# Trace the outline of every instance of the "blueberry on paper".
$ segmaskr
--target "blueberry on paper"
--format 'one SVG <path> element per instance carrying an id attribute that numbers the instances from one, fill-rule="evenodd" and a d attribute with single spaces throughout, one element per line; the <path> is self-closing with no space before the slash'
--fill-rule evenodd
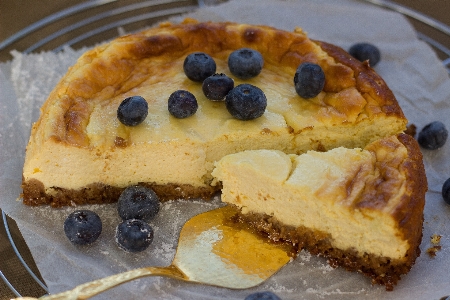
<path id="1" fill-rule="evenodd" d="M 102 231 L 102 223 L 100 218 L 95 212 L 88 210 L 77 210 L 68 215 L 64 223 L 64 231 L 67 237 L 73 244 L 84 245 L 92 243 L 98 238 Z"/>
<path id="2" fill-rule="evenodd" d="M 442 189 L 442 195 L 445 202 L 450 205 L 450 178 L 448 178 L 444 183 Z"/>
<path id="3" fill-rule="evenodd" d="M 120 122 L 127 126 L 136 126 L 144 121 L 148 114 L 148 103 L 143 97 L 139 96 L 133 96 L 127 98 L 122 101 L 118 108 L 117 112 L 117 116 Z"/>
<path id="4" fill-rule="evenodd" d="M 177 118 L 186 118 L 192 116 L 196 112 L 198 108 L 198 104 L 196 98 L 193 94 L 188 91 L 184 90 L 177 90 L 170 95 L 168 101 L 168 107 L 169 113 L 173 116 Z"/>
<path id="5" fill-rule="evenodd" d="M 123 191 L 119 197 L 118 202 L 118 213 L 122 220 L 133 219 L 140 219 L 145 221 L 149 221 L 155 217 L 158 213 L 160 208 L 160 202 L 158 197 L 152 189 L 141 186 L 130 186 Z"/>
<path id="6" fill-rule="evenodd" d="M 263 67 L 264 63 L 263 57 L 258 51 L 248 48 L 242 48 L 232 52 L 228 58 L 228 66 L 231 73 L 235 76 L 241 79 L 248 79 L 257 76 L 261 71 Z"/>
<path id="7" fill-rule="evenodd" d="M 116 231 L 116 241 L 119 247 L 124 250 L 128 252 L 139 252 L 143 251 L 149 247 L 153 240 L 154 232 L 152 228 L 149 224 L 142 220 L 136 219 L 132 219 L 130 220 L 126 220 L 122 222 L 117 226 Z"/>
<path id="8" fill-rule="evenodd" d="M 227 110 L 229 111 L 231 115 L 240 120 L 250 120 L 255 119 L 263 115 L 265 110 L 267 106 L 267 99 L 263 91 L 257 87 L 250 84 L 241 84 L 232 89 L 227 95 L 225 101 Z"/>
<path id="9" fill-rule="evenodd" d="M 277 295 L 269 291 L 262 291 L 264 292 L 259 292 L 253 293 L 247 296 L 244 300 L 282 300 Z"/>
<path id="10" fill-rule="evenodd" d="M 435 150 L 441 147 L 445 144 L 448 137 L 448 131 L 443 123 L 439 121 L 435 121 L 426 125 L 419 133 L 418 138 L 418 142 L 420 145 L 422 147 L 429 150 Z"/>
<path id="11" fill-rule="evenodd" d="M 202 52 L 195 52 L 190 54 L 185 58 L 183 66 L 184 71 L 187 77 L 192 81 L 201 82 L 208 77 L 216 73 L 216 64 L 213 58 L 207 54 Z"/>
<path id="12" fill-rule="evenodd" d="M 220 101 L 224 100 L 229 91 L 234 88 L 234 83 L 233 79 L 222 73 L 220 74 L 215 74 L 209 77 L 204 80 L 202 86 L 202 90 L 204 94 L 209 100 L 216 101 Z"/>
<path id="13" fill-rule="evenodd" d="M 294 83 L 297 94 L 306 99 L 312 98 L 317 96 L 323 89 L 325 84 L 325 75 L 322 68 L 317 64 L 306 62 L 299 65 L 294 76 Z"/>
<path id="14" fill-rule="evenodd" d="M 352 45 L 349 50 L 349 54 L 356 58 L 357 59 L 362 62 L 368 60 L 371 67 L 373 67 L 378 64 L 381 58 L 381 55 L 379 50 L 375 45 L 368 43 L 359 43 Z"/>

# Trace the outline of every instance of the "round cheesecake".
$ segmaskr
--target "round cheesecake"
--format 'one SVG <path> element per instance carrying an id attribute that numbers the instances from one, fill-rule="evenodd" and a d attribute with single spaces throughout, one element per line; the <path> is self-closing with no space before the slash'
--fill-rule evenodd
<path id="1" fill-rule="evenodd" d="M 423 207 L 427 185 L 417 141 L 401 133 L 406 129 L 407 120 L 393 94 L 381 77 L 365 62 L 359 61 L 340 48 L 324 42 L 312 40 L 299 28 L 289 32 L 266 26 L 230 23 L 199 22 L 189 19 L 179 24 L 164 23 L 157 27 L 121 37 L 91 49 L 81 56 L 62 78 L 43 105 L 39 119 L 33 124 L 23 171 L 23 202 L 27 205 L 47 204 L 53 207 L 91 203 L 105 203 L 116 202 L 121 192 L 130 185 L 150 186 L 161 199 L 210 198 L 215 192 L 222 191 L 222 200 L 241 208 L 240 218 L 274 239 L 288 240 L 314 253 L 329 257 L 331 264 L 362 272 L 389 289 L 410 269 L 418 255 L 422 235 Z M 267 105 L 262 115 L 250 120 L 241 120 L 232 116 L 223 101 L 211 101 L 204 95 L 201 82 L 194 82 L 187 77 L 183 68 L 186 57 L 193 52 L 201 52 L 210 56 L 216 64 L 216 73 L 225 74 L 233 79 L 235 86 L 246 83 L 257 87 L 264 93 Z M 231 53 L 244 47 L 258 51 L 263 59 L 263 68 L 257 76 L 243 80 L 236 77 L 229 71 L 228 60 Z M 321 66 L 325 79 L 323 88 L 315 97 L 304 99 L 297 93 L 293 77 L 302 62 Z M 124 125 L 117 117 L 118 108 L 125 98 L 143 96 L 149 111 L 140 125 L 132 126 Z M 187 90 L 195 96 L 198 106 L 196 113 L 186 118 L 176 118 L 168 111 L 168 98 L 177 90 Z"/>

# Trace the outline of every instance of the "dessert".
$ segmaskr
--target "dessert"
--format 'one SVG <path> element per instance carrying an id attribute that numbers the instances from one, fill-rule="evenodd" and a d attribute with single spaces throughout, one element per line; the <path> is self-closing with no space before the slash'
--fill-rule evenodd
<path id="1" fill-rule="evenodd" d="M 200 197 L 208 198 L 221 187 L 211 185 L 214 162 L 229 154 L 252 149 L 269 149 L 291 154 L 299 154 L 311 150 L 325 151 L 342 146 L 349 148 L 362 147 L 380 138 L 404 132 L 407 121 L 392 92 L 366 62 L 361 63 L 339 48 L 324 42 L 310 40 L 301 29 L 288 32 L 265 26 L 228 23 L 200 23 L 189 19 L 180 24 L 165 23 L 158 27 L 121 37 L 86 52 L 68 71 L 51 93 L 42 108 L 40 118 L 33 125 L 23 169 L 23 202 L 28 205 L 50 204 L 55 207 L 74 204 L 115 202 L 125 187 L 138 184 L 152 187 L 161 199 Z M 190 80 L 183 71 L 183 62 L 187 55 L 199 51 L 209 54 L 217 64 L 217 73 L 224 73 L 234 79 L 236 85 L 247 83 L 261 88 L 267 98 L 267 107 L 262 116 L 250 121 L 236 120 L 227 110 L 222 102 L 210 101 L 203 95 L 201 83 Z M 303 99 L 295 91 L 293 77 L 298 66 L 302 61 L 321 65 L 326 78 L 323 90 L 313 98 Z M 259 75 L 249 79 L 239 79 L 229 72 L 227 62 L 230 53 L 241 48 L 255 49 L 262 54 L 264 65 Z M 148 114 L 143 122 L 136 126 L 130 127 L 118 122 L 117 109 L 124 98 L 142 96 L 148 103 Z M 193 116 L 183 119 L 174 118 L 167 109 L 167 99 L 175 90 L 187 90 L 197 97 L 198 109 Z"/>
<path id="2" fill-rule="evenodd" d="M 324 42 L 311 40 L 300 28 L 288 32 L 265 26 L 230 23 L 202 23 L 188 19 L 179 24 L 163 23 L 158 27 L 121 37 L 86 52 L 68 71 L 51 93 L 42 108 L 40 117 L 32 128 L 23 171 L 23 202 L 28 205 L 48 204 L 54 207 L 79 204 L 116 202 L 124 189 L 137 185 L 151 187 L 161 200 L 200 197 L 207 199 L 214 193 L 222 190 L 222 200 L 241 208 L 240 218 L 274 239 L 288 240 L 313 253 L 327 256 L 333 265 L 364 273 L 390 290 L 410 269 L 418 255 L 422 232 L 424 197 L 427 187 L 421 155 L 416 141 L 404 133 L 407 121 L 392 92 L 366 61 L 361 62 L 338 47 Z M 256 94 L 257 110 L 242 113 L 240 107 L 247 105 L 241 95 Z M 191 72 L 199 59 L 209 66 L 206 73 Z M 302 85 L 303 77 L 315 77 L 315 87 Z M 242 60 L 249 54 L 257 58 L 250 63 Z M 243 73 L 238 66 L 249 65 Z"/>
<path id="3" fill-rule="evenodd" d="M 373 282 L 385 285 L 390 291 L 404 273 L 408 272 L 420 253 L 419 247 L 422 236 L 423 213 L 427 184 L 421 153 L 417 143 L 410 135 L 400 134 L 375 141 L 363 149 L 336 148 L 326 152 L 309 151 L 300 155 L 289 155 L 277 150 L 251 150 L 225 156 L 217 162 L 212 174 L 222 185 L 222 200 L 240 208 L 240 218 L 275 240 L 287 240 L 313 253 L 327 257 L 332 266 L 342 266 L 351 271 L 359 271 L 372 278 Z"/>

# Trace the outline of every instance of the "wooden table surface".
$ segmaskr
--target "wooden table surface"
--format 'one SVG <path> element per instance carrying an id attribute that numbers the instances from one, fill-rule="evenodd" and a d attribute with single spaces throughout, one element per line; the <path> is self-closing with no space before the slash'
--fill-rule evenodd
<path id="1" fill-rule="evenodd" d="M 38 1 L 20 0 L 2 0 L 0 3 L 0 42 L 18 31 L 39 20 L 80 2 L 65 0 L 42 0 Z M 38 297 L 45 293 L 43 289 L 37 285 L 27 272 L 21 265 L 10 244 L 2 220 L 0 226 L 0 270 L 16 288 L 23 295 Z M 450 26 L 450 0 L 397 0 L 390 2 L 399 4 L 422 13 L 438 21 Z M 33 271 L 37 274 L 40 274 L 33 262 L 31 255 L 16 226 L 13 220 L 9 219 L 8 222 L 11 234 L 16 243 L 16 245 L 24 259 Z M 418 31 L 436 40 L 443 45 L 450 49 L 450 37 L 437 31 L 429 26 L 425 25 L 420 22 L 411 19 L 411 22 Z M 28 47 L 30 40 L 23 40 L 16 43 L 12 46 L 0 51 L 0 63 L 11 59 L 9 52 L 14 49 L 22 51 Z M 0 299 L 6 299 L 15 298 L 14 294 L 2 280 L 0 280 Z M 137 2 L 139 1 L 131 1 L 119 0 L 107 5 L 113 7 L 123 5 L 123 3 Z M 438 51 L 437 53 L 443 60 L 449 57 L 444 54 Z M 49 43 L 44 49 L 51 49 L 56 45 Z M 85 12 L 86 14 L 91 13 L 96 13 L 95 8 L 94 11 Z M 66 22 L 74 22 L 70 17 Z M 137 24 L 139 26 L 150 25 L 148 24 Z M 41 34 L 48 34 L 44 29 Z M 193 5 L 197 1 L 192 1 Z"/>

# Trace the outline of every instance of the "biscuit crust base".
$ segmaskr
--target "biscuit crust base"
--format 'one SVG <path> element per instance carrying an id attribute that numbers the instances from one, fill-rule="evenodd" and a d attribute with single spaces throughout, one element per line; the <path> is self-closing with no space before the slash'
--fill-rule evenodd
<path id="1" fill-rule="evenodd" d="M 238 214 L 237 219 L 241 222 L 246 223 L 262 234 L 275 241 L 287 241 L 291 243 L 300 250 L 304 249 L 311 253 L 311 254 L 327 258 L 329 265 L 335 268 L 342 267 L 349 271 L 359 272 L 372 279 L 372 284 L 377 284 L 384 285 L 387 291 L 392 291 L 402 275 L 409 272 L 416 259 L 420 254 L 419 242 L 410 255 L 405 256 L 404 260 L 398 260 L 365 253 L 362 257 L 353 249 L 342 250 L 332 246 L 329 234 L 304 227 L 295 228 L 284 225 L 271 216 L 266 215 L 249 213 L 250 214 Z"/>
<path id="2" fill-rule="evenodd" d="M 54 188 L 52 193 L 47 193 L 43 183 L 35 179 L 32 179 L 22 184 L 23 192 L 23 203 L 30 206 L 49 205 L 55 208 L 69 205 L 98 204 L 116 203 L 120 195 L 125 188 L 116 187 L 99 183 L 95 183 L 78 190 L 59 188 Z M 220 190 L 220 186 L 196 187 L 189 185 L 177 185 L 173 184 L 161 185 L 150 183 L 139 183 L 138 185 L 152 188 L 162 201 L 173 199 L 180 199 L 201 198 L 205 200 L 211 199 L 214 194 Z"/>

